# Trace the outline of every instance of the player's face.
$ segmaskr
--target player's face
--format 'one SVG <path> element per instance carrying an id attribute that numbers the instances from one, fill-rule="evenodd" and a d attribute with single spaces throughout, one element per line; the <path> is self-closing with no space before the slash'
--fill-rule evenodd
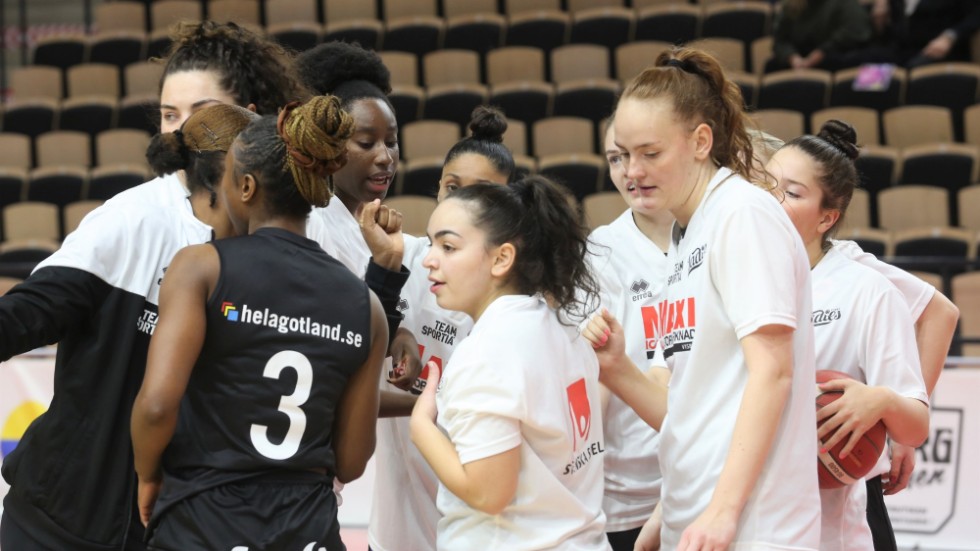
<path id="1" fill-rule="evenodd" d="M 443 309 L 464 312 L 476 320 L 492 299 L 495 282 L 491 272 L 493 265 L 493 248 L 488 246 L 485 232 L 472 224 L 470 212 L 466 204 L 451 197 L 439 204 L 430 218 L 427 231 L 432 244 L 423 262 L 423 266 L 429 269 L 430 291 L 434 293 L 438 305 Z"/>
<path id="2" fill-rule="evenodd" d="M 660 99 L 646 100 L 627 98 L 621 102 L 617 108 L 614 121 L 614 145 L 619 151 L 624 180 L 620 188 L 630 205 L 639 204 L 648 210 L 668 209 L 676 214 L 688 201 L 705 165 L 705 153 L 699 151 L 699 132 L 694 131 L 697 127 L 676 118 L 672 105 L 669 101 Z M 616 176 L 614 172 L 612 181 L 616 182 Z"/>
<path id="3" fill-rule="evenodd" d="M 823 192 L 818 180 L 819 166 L 810 156 L 797 148 L 791 146 L 782 148 L 773 155 L 766 167 L 777 183 L 777 198 L 781 198 L 782 205 L 806 244 L 821 241 L 824 233 L 829 230 L 828 217 L 829 210 L 822 208 Z"/>
<path id="4" fill-rule="evenodd" d="M 233 144 L 226 156 L 222 179 L 217 194 L 216 206 L 227 213 L 231 235 L 245 235 L 248 231 L 248 212 L 245 205 L 241 200 L 240 186 L 235 173 L 235 145 Z M 216 232 L 216 238 L 222 238 Z"/>
<path id="5" fill-rule="evenodd" d="M 349 111 L 355 123 L 355 130 L 348 143 L 348 159 L 346 165 L 339 171 L 333 175 L 336 196 L 346 205 L 349 211 L 354 212 L 359 204 L 384 198 L 392 184 L 399 159 L 399 150 L 397 136 L 398 129 L 394 114 L 389 106 L 381 99 L 361 99 L 353 102 Z"/>
<path id="6" fill-rule="evenodd" d="M 487 157 L 476 153 L 463 153 L 444 165 L 439 183 L 438 201 L 443 201 L 453 190 L 479 183 L 488 183 L 506 185 L 508 179 L 507 175 L 498 171 Z"/>
<path id="7" fill-rule="evenodd" d="M 162 133 L 177 131 L 191 114 L 206 107 L 220 103 L 235 105 L 235 98 L 221 86 L 218 73 L 213 71 L 199 70 L 191 70 L 169 74 L 163 82 L 160 99 L 161 129 Z"/>

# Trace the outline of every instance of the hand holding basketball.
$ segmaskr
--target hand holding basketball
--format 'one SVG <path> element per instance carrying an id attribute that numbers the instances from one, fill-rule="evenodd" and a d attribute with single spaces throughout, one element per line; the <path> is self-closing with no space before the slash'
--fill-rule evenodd
<path id="1" fill-rule="evenodd" d="M 830 392 L 839 391 L 844 392 L 842 396 L 818 410 L 817 415 L 818 423 L 824 421 L 818 430 L 818 436 L 824 443 L 824 448 L 831 449 L 846 438 L 846 442 L 840 453 L 842 459 L 849 455 L 863 434 L 880 421 L 887 404 L 887 398 L 880 387 L 870 387 L 854 379 L 834 379 L 819 385 L 821 392 Z"/>

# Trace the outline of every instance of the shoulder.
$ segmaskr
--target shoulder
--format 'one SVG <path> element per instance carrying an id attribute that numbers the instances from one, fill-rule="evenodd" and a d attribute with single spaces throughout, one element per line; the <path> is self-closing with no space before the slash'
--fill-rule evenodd
<path id="1" fill-rule="evenodd" d="M 169 174 L 157 177 L 142 184 L 119 193 L 107 201 L 106 205 L 117 205 L 148 204 L 158 206 L 175 206 L 183 204 L 188 196 L 186 188 L 176 174 Z"/>

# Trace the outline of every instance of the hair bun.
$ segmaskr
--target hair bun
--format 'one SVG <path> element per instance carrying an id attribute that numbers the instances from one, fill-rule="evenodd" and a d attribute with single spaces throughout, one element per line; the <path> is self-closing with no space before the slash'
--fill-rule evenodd
<path id="1" fill-rule="evenodd" d="M 182 133 L 179 131 L 156 134 L 151 140 L 146 151 L 146 159 L 154 174 L 161 177 L 187 168 L 189 160 L 188 150 L 184 142 Z"/>
<path id="2" fill-rule="evenodd" d="M 847 157 L 852 160 L 856 159 L 859 155 L 859 150 L 857 146 L 857 138 L 855 129 L 847 123 L 836 119 L 830 119 L 822 125 L 817 137 L 825 141 L 840 151 Z"/>
<path id="3" fill-rule="evenodd" d="M 320 44 L 313 48 L 304 52 L 297 57 L 296 63 L 307 85 L 315 89 L 316 94 L 333 94 L 340 85 L 354 81 L 366 81 L 378 88 L 386 95 L 391 93 L 391 77 L 390 72 L 376 52 L 364 48 L 359 44 L 335 41 Z"/>
<path id="4" fill-rule="evenodd" d="M 470 122 L 468 127 L 472 135 L 472 139 L 496 143 L 502 143 L 504 134 L 508 128 L 508 124 L 504 113 L 498 109 L 491 107 L 482 105 L 476 107 L 472 113 Z"/>

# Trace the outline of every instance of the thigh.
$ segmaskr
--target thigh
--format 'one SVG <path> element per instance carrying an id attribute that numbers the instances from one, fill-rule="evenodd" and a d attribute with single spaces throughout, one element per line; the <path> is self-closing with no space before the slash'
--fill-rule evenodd
<path id="1" fill-rule="evenodd" d="M 48 547 L 41 545 L 17 524 L 11 518 L 5 511 L 0 519 L 0 548 L 5 549 L 21 551 L 56 551 Z"/>

